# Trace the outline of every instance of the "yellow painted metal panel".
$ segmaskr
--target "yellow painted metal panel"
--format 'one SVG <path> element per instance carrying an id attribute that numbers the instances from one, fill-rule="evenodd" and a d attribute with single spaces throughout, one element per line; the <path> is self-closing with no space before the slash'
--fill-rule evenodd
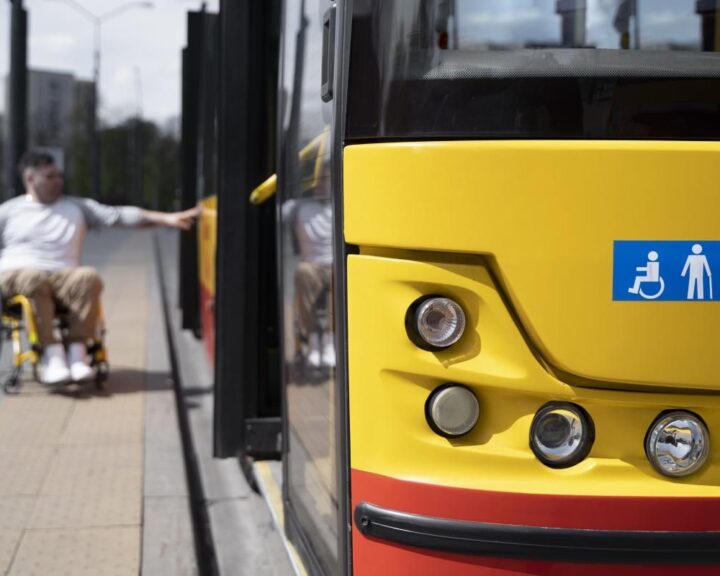
<path id="1" fill-rule="evenodd" d="M 201 208 L 201 212 L 199 220 L 198 238 L 199 248 L 199 276 L 201 285 L 207 290 L 210 295 L 215 295 L 215 273 L 217 233 L 217 196 L 210 196 L 202 200 L 200 204 Z"/>
<path id="2" fill-rule="evenodd" d="M 720 390 L 720 356 L 716 350 L 720 335 L 720 305 L 716 302 L 616 302 L 612 301 L 613 240 L 720 240 L 720 192 L 720 143 L 708 142 L 439 142 L 354 145 L 345 148 L 345 235 L 347 242 L 358 245 L 487 255 L 533 344 L 566 380 L 593 386 L 660 386 Z"/>
<path id="3" fill-rule="evenodd" d="M 573 387 L 559 381 L 540 364 L 521 335 L 505 305 L 482 257 L 464 263 L 408 254 L 391 253 L 391 257 L 356 255 L 348 258 L 348 320 L 350 435 L 351 468 L 403 479 L 448 486 L 501 491 L 548 494 L 688 496 L 720 496 L 720 440 L 713 434 L 720 417 L 720 396 L 619 391 Z M 644 434 L 657 415 L 667 408 L 686 408 L 698 413 L 710 424 L 713 450 L 710 463 L 701 472 L 683 480 L 670 480 L 653 471 L 644 454 Z M 551 470 L 536 460 L 529 448 L 529 427 L 536 409 L 549 400 L 567 400 L 582 405 L 594 420 L 597 439 L 588 459 L 568 470 Z M 468 329 L 460 342 L 445 352 L 428 352 L 415 347 L 405 330 L 405 311 L 419 296 L 432 293 L 450 296 L 460 302 L 468 315 Z M 450 441 L 432 432 L 425 419 L 424 405 L 432 389 L 448 381 L 468 385 L 480 399 L 481 413 L 479 425 L 465 437 Z"/>

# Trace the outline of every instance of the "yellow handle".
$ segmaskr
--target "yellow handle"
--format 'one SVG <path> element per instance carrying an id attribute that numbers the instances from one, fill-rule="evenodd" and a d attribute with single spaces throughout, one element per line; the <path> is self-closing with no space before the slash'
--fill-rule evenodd
<path id="1" fill-rule="evenodd" d="M 250 202 L 253 204 L 260 204 L 271 198 L 276 193 L 277 185 L 277 177 L 275 173 L 266 180 L 255 188 L 250 195 Z"/>

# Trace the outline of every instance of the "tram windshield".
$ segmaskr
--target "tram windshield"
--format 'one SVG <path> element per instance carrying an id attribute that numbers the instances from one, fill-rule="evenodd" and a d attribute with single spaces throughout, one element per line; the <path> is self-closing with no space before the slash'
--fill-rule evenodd
<path id="1" fill-rule="evenodd" d="M 720 19 L 715 0 L 355 0 L 353 9 L 347 130 L 349 141 L 427 137 L 537 138 L 716 139 L 720 126 Z"/>

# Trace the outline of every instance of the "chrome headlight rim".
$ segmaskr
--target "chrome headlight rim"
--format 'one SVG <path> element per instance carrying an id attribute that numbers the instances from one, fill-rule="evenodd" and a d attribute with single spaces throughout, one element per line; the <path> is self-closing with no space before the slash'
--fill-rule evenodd
<path id="1" fill-rule="evenodd" d="M 479 422 L 480 410 L 480 405 L 479 400 L 471 388 L 465 385 L 451 382 L 448 382 L 433 389 L 428 396 L 426 400 L 424 409 L 426 422 L 431 429 L 438 435 L 448 439 L 457 439 L 465 437 L 473 431 Z M 473 424 L 465 431 L 460 433 L 450 433 L 438 426 L 435 421 L 432 415 L 432 410 L 433 400 L 438 398 L 443 392 L 452 389 L 462 389 L 468 392 L 474 398 L 475 416 Z"/>
<path id="2" fill-rule="evenodd" d="M 462 304 L 452 297 L 444 294 L 434 293 L 420 296 L 408 307 L 405 318 L 405 326 L 408 337 L 418 348 L 428 351 L 437 352 L 447 350 L 455 345 L 462 340 L 467 330 L 467 319 L 468 317 Z M 418 328 L 419 316 L 424 305 L 435 299 L 441 299 L 446 300 L 457 306 L 460 312 L 462 320 L 462 328 L 456 338 L 448 344 L 440 346 L 432 344 L 423 338 L 420 333 Z"/>
<path id="3" fill-rule="evenodd" d="M 529 444 L 532 452 L 541 463 L 549 468 L 558 469 L 570 468 L 585 460 L 591 451 L 595 438 L 595 430 L 594 423 L 588 412 L 582 407 L 575 403 L 562 401 L 551 401 L 542 405 L 536 412 L 530 425 L 529 438 Z M 544 416 L 553 411 L 570 411 L 582 422 L 583 434 L 576 450 L 566 458 L 560 459 L 552 459 L 546 456 L 536 443 L 535 438 L 537 427 Z"/>
<path id="4" fill-rule="evenodd" d="M 648 428 L 644 441 L 645 454 L 653 469 L 666 478 L 675 479 L 679 479 L 687 477 L 697 473 L 704 468 L 708 461 L 710 456 L 710 431 L 704 419 L 697 413 L 687 409 L 677 408 L 663 410 L 652 422 Z M 675 419 L 689 419 L 696 421 L 703 435 L 703 448 L 699 458 L 695 464 L 677 472 L 672 472 L 663 468 L 657 460 L 657 456 L 652 454 L 651 447 L 661 424 L 665 420 L 669 422 Z"/>

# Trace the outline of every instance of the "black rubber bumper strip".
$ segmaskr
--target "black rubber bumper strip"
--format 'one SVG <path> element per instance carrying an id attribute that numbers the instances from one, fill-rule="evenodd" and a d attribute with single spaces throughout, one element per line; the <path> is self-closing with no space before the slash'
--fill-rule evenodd
<path id="1" fill-rule="evenodd" d="M 361 503 L 355 508 L 354 519 L 359 531 L 368 537 L 404 545 L 439 551 L 463 554 L 564 562 L 654 564 L 720 564 L 720 532 L 630 531 L 552 528 L 462 521 L 412 514 L 380 507 L 367 503 Z"/>

